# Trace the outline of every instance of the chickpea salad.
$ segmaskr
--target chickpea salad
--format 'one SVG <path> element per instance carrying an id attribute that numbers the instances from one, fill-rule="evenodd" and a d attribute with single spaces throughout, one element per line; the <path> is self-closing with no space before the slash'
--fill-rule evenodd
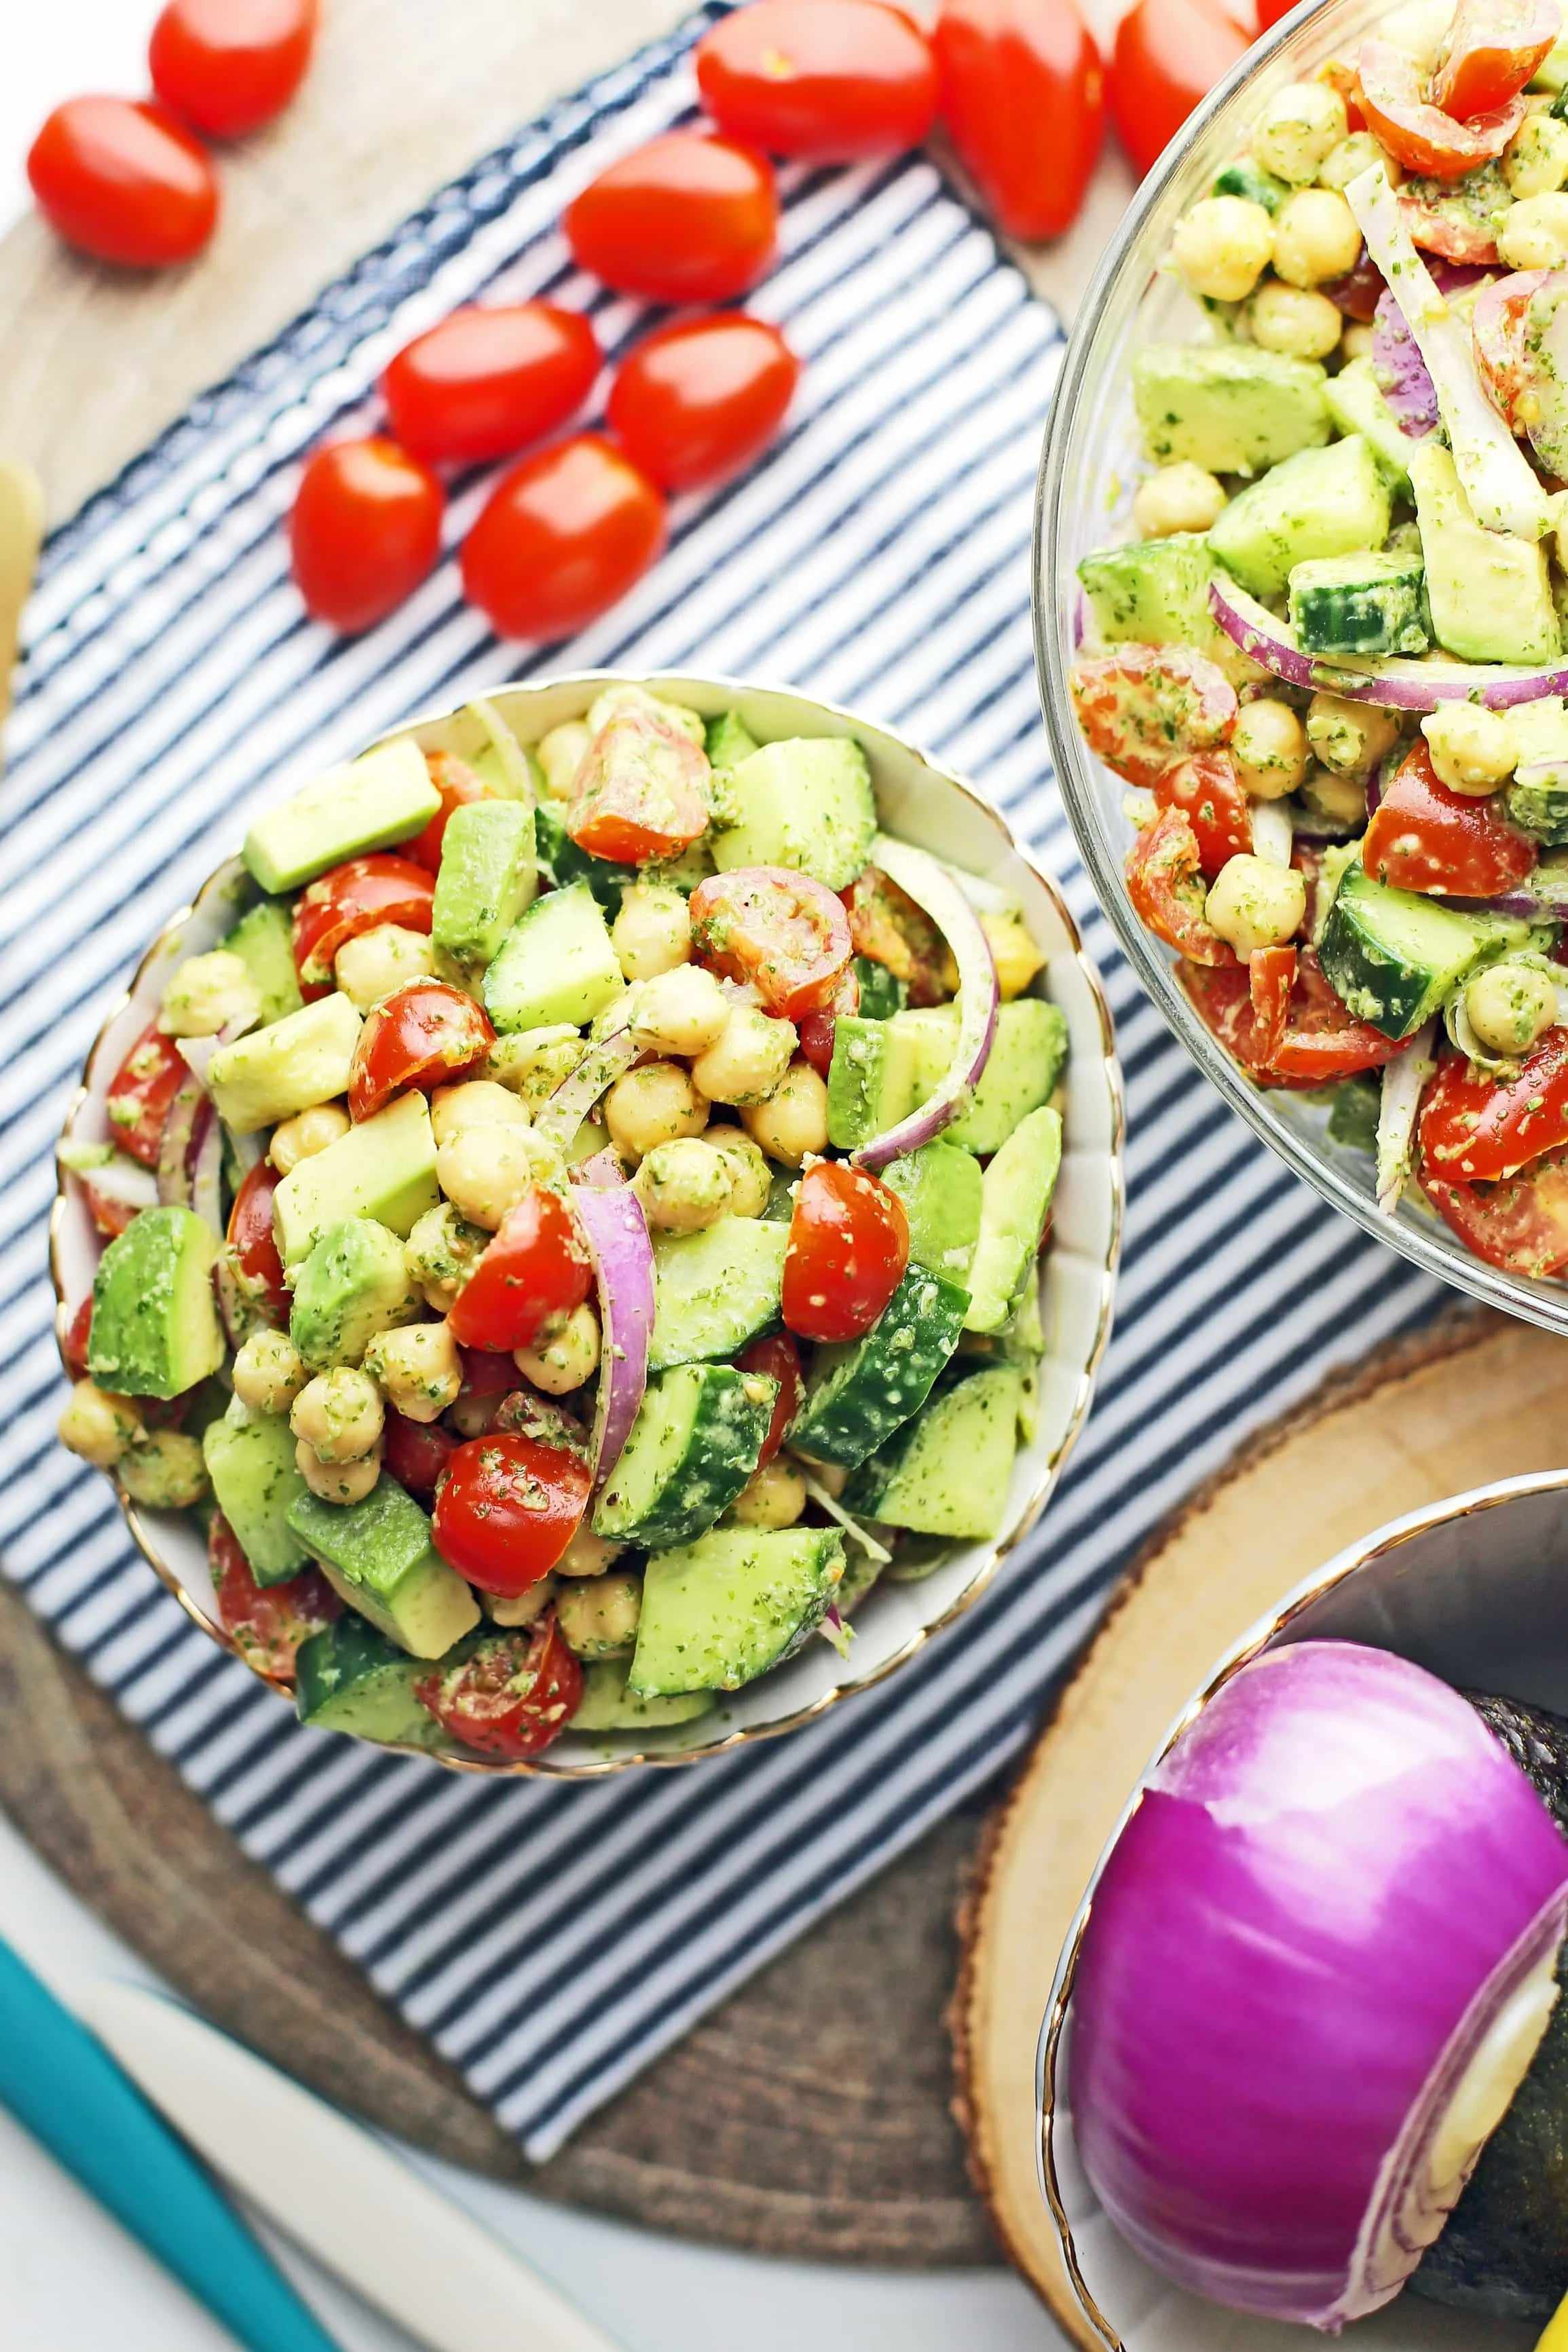
<path id="1" fill-rule="evenodd" d="M 1176 977 L 1202 1022 L 1255 1084 L 1323 1095 L 1331 1141 L 1374 1155 L 1377 1205 L 1425 1204 L 1487 1263 L 1532 1277 L 1568 1270 L 1568 46 L 1556 0 L 1424 0 L 1389 13 L 1358 51 L 1275 93 L 1212 188 L 1175 226 L 1165 266 L 1203 309 L 1207 334 L 1147 344 L 1133 362 L 1132 404 L 1146 467 L 1129 500 L 1132 537 L 1085 558 L 1071 698 L 1086 742 L 1131 788 L 1127 888 L 1139 919 L 1177 954 Z"/>
<path id="2" fill-rule="evenodd" d="M 848 736 L 758 741 L 735 710 L 711 718 L 626 682 L 526 747 L 489 701 L 460 714 L 465 756 L 403 736 L 328 772 L 251 828 L 227 936 L 172 971 L 157 1013 L 107 1089 L 108 1141 L 64 1140 L 59 1154 L 106 1244 L 64 1347 L 74 1384 L 59 1434 L 142 1507 L 196 1514 L 205 1529 L 217 1621 L 254 1668 L 292 1693 L 301 1720 L 384 1743 L 512 1761 L 536 1755 L 568 1728 L 610 1742 L 690 1722 L 821 1635 L 847 1654 L 854 1612 L 880 1577 L 908 1580 L 1002 1528 L 1016 1447 L 1032 1435 L 1042 1337 L 1037 1270 L 1061 1159 L 1065 1017 L 1039 991 L 1045 961 L 1015 902 L 879 826 L 865 750 Z"/>

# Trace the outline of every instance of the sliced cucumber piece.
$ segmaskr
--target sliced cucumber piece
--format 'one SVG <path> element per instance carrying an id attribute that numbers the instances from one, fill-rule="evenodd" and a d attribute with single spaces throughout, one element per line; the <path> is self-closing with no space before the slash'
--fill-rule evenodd
<path id="1" fill-rule="evenodd" d="M 710 1528 L 740 1494 L 757 1465 L 779 1386 L 775 1380 L 705 1361 L 680 1365 L 651 1379 L 629 1437 L 593 1516 L 594 1531 L 606 1538 L 650 1549 L 667 1549 L 689 1543 Z"/>
<path id="2" fill-rule="evenodd" d="M 1017 1365 L 991 1365 L 944 1388 L 884 1452 L 868 1464 L 846 1492 L 846 1506 L 854 1513 L 925 1534 L 977 1541 L 998 1535 L 1005 1514 L 1023 1384 Z"/>
<path id="3" fill-rule="evenodd" d="M 657 1371 L 682 1363 L 731 1357 L 778 1318 L 789 1225 L 784 1223 L 731 1216 L 699 1233 L 655 1237 L 656 1314 L 650 1349 L 650 1369 Z"/>
<path id="4" fill-rule="evenodd" d="M 860 1465 L 921 1406 L 956 1346 L 970 1302 L 969 1290 L 954 1280 L 911 1263 L 878 1322 L 858 1341 L 818 1350 L 816 1372 L 788 1433 L 790 1445 L 809 1457 L 851 1469 Z"/>
<path id="5" fill-rule="evenodd" d="M 1468 975 L 1507 942 L 1497 919 L 1461 912 L 1427 897 L 1405 891 L 1369 877 L 1358 862 L 1348 866 L 1323 928 L 1319 950 L 1323 971 L 1350 1013 L 1393 1039 L 1413 1035 Z"/>

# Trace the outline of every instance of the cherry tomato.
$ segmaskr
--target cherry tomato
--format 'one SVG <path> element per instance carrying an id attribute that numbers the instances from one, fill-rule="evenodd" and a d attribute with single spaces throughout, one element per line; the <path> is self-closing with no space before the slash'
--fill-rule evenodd
<path id="1" fill-rule="evenodd" d="M 767 866 L 733 869 L 701 880 L 689 901 L 692 942 L 698 959 L 718 972 L 755 984 L 769 1013 L 792 1021 L 829 1005 L 854 951 L 849 923 L 842 902 L 826 887 L 801 872 Z"/>
<path id="2" fill-rule="evenodd" d="M 438 751 L 426 752 L 426 767 L 441 795 L 441 807 L 418 837 L 406 845 L 406 856 L 434 876 L 438 873 L 443 843 L 448 820 L 458 807 L 498 796 L 480 774 L 455 754 Z"/>
<path id="3" fill-rule="evenodd" d="M 1352 1018 L 1323 975 L 1314 952 L 1286 948 L 1258 951 L 1247 969 L 1206 967 L 1184 961 L 1176 965 L 1176 979 L 1212 1035 L 1262 1085 L 1313 1090 L 1383 1065 L 1403 1050 L 1402 1044 Z M 1279 997 L 1286 958 L 1297 961 L 1282 1024 Z M 1281 959 L 1257 970 L 1260 958 Z"/>
<path id="4" fill-rule="evenodd" d="M 1100 50 L 1070 0 L 943 0 L 931 37 L 941 80 L 942 118 L 989 210 L 1004 231 L 1023 240 L 1059 236 L 1078 215 L 1103 145 L 1105 111 L 1104 79 Z"/>
<path id="5" fill-rule="evenodd" d="M 870 866 L 840 895 L 848 913 L 853 953 L 879 964 L 906 984 L 909 1004 L 917 1008 L 941 1003 L 957 992 L 957 971 L 945 939 L 921 908 L 887 874 Z"/>
<path id="6" fill-rule="evenodd" d="M 346 634 L 361 634 L 385 617 L 427 576 L 438 559 L 445 494 L 431 469 L 382 436 L 330 444 L 311 456 L 304 467 L 289 523 L 293 574 L 310 615 Z"/>
<path id="7" fill-rule="evenodd" d="M 121 1150 L 149 1167 L 157 1167 L 163 1128 L 173 1100 L 190 1073 L 173 1039 L 162 1034 L 154 1022 L 136 1041 L 110 1084 L 105 1105 L 113 1139 Z"/>
<path id="8" fill-rule="evenodd" d="M 1430 254 L 1459 264 L 1495 267 L 1498 262 L 1496 236 L 1489 211 L 1482 210 L 1464 181 L 1457 184 L 1451 196 L 1432 196 L 1413 193 L 1423 184 L 1407 180 L 1397 199 L 1400 216 L 1414 243 Z M 1426 182 L 1426 189 L 1441 188 L 1443 183 Z"/>
<path id="9" fill-rule="evenodd" d="M 74 1381 L 87 1377 L 92 1311 L 92 1299 L 90 1291 L 78 1307 L 60 1343 L 61 1355 L 67 1370 Z"/>
<path id="10" fill-rule="evenodd" d="M 1382 1066 L 1405 1051 L 1405 1041 L 1387 1038 L 1383 1033 L 1352 1016 L 1323 973 L 1315 950 L 1300 950 L 1286 1033 L 1272 1062 L 1273 1076 L 1286 1082 L 1317 1088 Z"/>
<path id="11" fill-rule="evenodd" d="M 724 131 L 775 154 L 840 163 L 900 152 L 921 142 L 934 121 L 938 96 L 936 68 L 929 44 L 906 16 L 872 0 L 752 0 L 711 27 L 696 48 L 697 77 L 703 102 Z"/>
<path id="12" fill-rule="evenodd" d="M 335 957 L 344 944 L 367 930 L 389 924 L 428 936 L 431 928 L 434 882 L 429 870 L 397 854 L 372 853 L 332 868 L 308 886 L 295 907 L 292 923 L 292 944 L 296 968 L 303 992 L 320 993 L 331 987 Z"/>
<path id="13" fill-rule="evenodd" d="M 583 1697 L 584 1669 L 560 1633 L 554 1612 L 549 1611 L 531 1627 L 490 1634 L 457 1666 L 416 1683 L 416 1695 L 452 1738 L 467 1748 L 509 1760 L 521 1760 L 542 1751 L 565 1729 Z"/>
<path id="14" fill-rule="evenodd" d="M 1423 1191 L 1443 1219 L 1479 1257 L 1505 1270 L 1538 1277 L 1556 1274 L 1568 1265 L 1568 1154 L 1539 1160 L 1519 1174 L 1494 1184 L 1458 1184 L 1423 1167 L 1419 1178 Z"/>
<path id="15" fill-rule="evenodd" d="M 500 635 L 544 641 L 563 638 L 586 626 L 622 597 L 657 558 L 664 543 L 668 520 L 662 495 L 632 463 L 601 436 L 581 434 L 523 460 L 498 484 L 469 534 L 461 556 L 464 591 Z"/>
<path id="16" fill-rule="evenodd" d="M 274 1232 L 273 1202 L 279 1176 L 264 1160 L 250 1169 L 241 1182 L 231 1207 L 226 1234 L 230 1265 L 244 1293 L 255 1307 L 279 1324 L 288 1321 L 290 1301 Z"/>
<path id="17" fill-rule="evenodd" d="M 1464 1054 L 1446 1054 L 1422 1102 L 1419 1130 L 1423 1160 L 1434 1173 L 1468 1183 L 1508 1178 L 1535 1159 L 1568 1146 L 1568 1030 L 1553 1027 L 1521 1062 L 1514 1076 L 1502 1078 L 1473 1069 Z"/>
<path id="18" fill-rule="evenodd" d="M 1362 107 L 1359 76 L 1354 66 L 1341 58 L 1330 58 L 1320 65 L 1310 78 L 1332 89 L 1345 104 L 1348 131 L 1352 132 L 1366 128 L 1366 118 Z"/>
<path id="19" fill-rule="evenodd" d="M 1522 91 L 1563 30 L 1557 0 L 1459 0 L 1431 86 L 1432 102 L 1449 115 L 1464 121 L 1502 108 Z"/>
<path id="20" fill-rule="evenodd" d="M 1202 965 L 1229 967 L 1235 963 L 1234 952 L 1207 922 L 1198 842 L 1191 821 L 1184 810 L 1173 807 L 1163 810 L 1154 823 L 1141 832 L 1127 857 L 1125 871 L 1130 899 L 1144 926 L 1187 959 Z"/>
<path id="21" fill-rule="evenodd" d="M 519 1388 L 520 1376 L 510 1354 L 490 1352 L 481 1349 L 469 1347 L 459 1349 L 463 1377 L 459 1396 L 448 1412 L 450 1420 L 465 1439 L 485 1434 L 498 1422 L 500 1405 Z"/>
<path id="22" fill-rule="evenodd" d="M 795 392 L 801 366 L 776 328 L 742 312 L 673 322 L 644 339 L 623 362 L 610 389 L 606 420 L 628 454 L 650 478 L 668 490 L 684 490 L 730 477 L 751 464 L 777 431 Z M 824 0 L 829 7 L 847 6 L 851 0 Z"/>
<path id="23" fill-rule="evenodd" d="M 752 1343 L 735 1359 L 737 1370 L 770 1377 L 780 1382 L 769 1427 L 757 1462 L 760 1468 L 777 1457 L 786 1431 L 800 1405 L 803 1385 L 798 1349 L 789 1332 L 780 1331 Z"/>
<path id="24" fill-rule="evenodd" d="M 837 1018 L 856 1016 L 860 1005 L 860 983 L 852 964 L 840 976 L 828 1008 L 806 1012 L 796 1022 L 801 1055 L 826 1078 L 830 1073 L 835 1044 Z"/>
<path id="25" fill-rule="evenodd" d="M 862 1170 L 846 1163 L 820 1160 L 808 1169 L 798 1183 L 784 1265 L 782 1315 L 787 1328 L 804 1338 L 825 1342 L 850 1341 L 868 1330 L 880 1316 L 902 1277 L 909 1262 L 909 1225 L 903 1203 L 892 1191 Z"/>
<path id="26" fill-rule="evenodd" d="M 1130 643 L 1105 654 L 1080 654 L 1073 664 L 1068 686 L 1079 724 L 1091 750 L 1128 782 L 1152 787 L 1168 766 L 1197 751 L 1214 750 L 1228 740 L 1236 726 L 1238 706 L 1234 688 L 1214 662 L 1187 647 Z"/>
<path id="27" fill-rule="evenodd" d="M 371 1010 L 359 1034 L 351 1064 L 348 1099 L 351 1118 L 357 1122 L 372 1118 L 397 1093 L 410 1087 L 426 1093 L 460 1079 L 485 1060 L 495 1041 L 495 1032 L 479 1004 L 458 988 L 434 978 L 419 978 L 393 992 Z"/>
<path id="28" fill-rule="evenodd" d="M 1253 950 L 1247 961 L 1249 1003 L 1260 1032 L 1259 1041 L 1266 1056 L 1266 1066 L 1272 1063 L 1285 1044 L 1291 997 L 1298 975 L 1299 951 L 1293 944 Z"/>
<path id="29" fill-rule="evenodd" d="M 1378 880 L 1417 892 L 1482 898 L 1497 897 L 1515 888 L 1532 872 L 1539 856 L 1538 845 L 1506 823 L 1494 799 L 1465 796 L 1451 792 L 1436 778 L 1425 738 L 1417 736 L 1373 814 L 1363 839 L 1363 860 L 1366 872 Z"/>
<path id="30" fill-rule="evenodd" d="M 1375 318 L 1377 305 L 1385 289 L 1385 282 L 1380 270 L 1363 248 L 1352 268 L 1342 278 L 1324 283 L 1321 289 L 1343 316 L 1362 324 L 1371 323 Z"/>
<path id="31" fill-rule="evenodd" d="M 342 1603 L 315 1565 L 284 1581 L 260 1586 L 232 1528 L 221 1513 L 214 1513 L 209 1530 L 209 1559 L 219 1621 L 248 1664 L 271 1678 L 287 1681 L 293 1677 L 300 1644 L 342 1614 Z"/>
<path id="32" fill-rule="evenodd" d="M 545 1446 L 518 1432 L 496 1431 L 455 1448 L 433 1514 L 433 1540 L 444 1559 L 480 1591 L 509 1596 L 526 1591 L 556 1565 L 580 1524 L 588 1500 L 592 1475 L 589 1463 L 574 1451 Z"/>
<path id="33" fill-rule="evenodd" d="M 1251 852 L 1253 845 L 1247 797 L 1238 782 L 1230 754 L 1223 751 L 1196 753 L 1163 772 L 1155 781 L 1152 791 L 1162 808 L 1178 807 L 1188 815 L 1198 846 L 1201 870 L 1206 879 L 1215 879 L 1231 856 Z"/>
<path id="34" fill-rule="evenodd" d="M 1284 1033 L 1277 1001 L 1260 1012 L 1251 989 L 1249 970 L 1234 964 L 1226 968 L 1201 965 L 1183 960 L 1175 966 L 1175 977 L 1205 1025 L 1232 1058 L 1259 1083 L 1271 1083 L 1271 1066 Z"/>
<path id="35" fill-rule="evenodd" d="M 86 253 L 125 267 L 153 269 L 187 261 L 206 245 L 217 222 L 219 189 L 210 159 L 199 142 L 159 104 L 107 96 L 87 96 L 68 100 L 48 115 L 27 156 L 27 176 L 40 210 L 59 236 Z"/>
<path id="36" fill-rule="evenodd" d="M 440 1478 L 458 1442 L 440 1423 L 416 1423 L 388 1406 L 385 1412 L 383 1448 L 383 1467 L 391 1479 L 427 1505 L 433 1500 Z"/>
<path id="37" fill-rule="evenodd" d="M 447 1320 L 453 1338 L 465 1349 L 512 1350 L 531 1346 L 546 1322 L 569 1312 L 587 1297 L 594 1282 L 592 1261 L 569 1203 L 547 1184 L 535 1182 L 510 1209 L 459 1291 Z"/>
<path id="38" fill-rule="evenodd" d="M 1382 143 L 1408 170 L 1425 177 L 1452 180 L 1500 155 L 1524 119 L 1525 101 L 1517 98 L 1465 123 L 1458 121 L 1425 99 L 1418 67 L 1410 57 L 1389 42 L 1376 37 L 1363 42 L 1359 59 L 1362 102 L 1369 126 Z"/>
<path id="39" fill-rule="evenodd" d="M 764 273 L 774 257 L 779 209 L 773 174 L 766 158 L 747 145 L 698 131 L 664 132 L 598 174 L 569 206 L 563 226 L 577 264 L 622 292 L 673 303 L 730 300 L 744 292 Z"/>
<path id="40" fill-rule="evenodd" d="M 701 836 L 709 823 L 708 765 L 703 751 L 680 730 L 641 710 L 616 715 L 594 737 L 574 777 L 564 827 L 576 845 L 596 856 L 626 866 L 674 856 Z"/>
<path id="41" fill-rule="evenodd" d="M 211 137 L 234 138 L 251 132 L 277 116 L 295 95 L 310 62 L 318 24 L 317 0 L 169 0 L 153 26 L 149 51 L 151 76 L 156 94 L 174 110 Z"/>
<path id="42" fill-rule="evenodd" d="M 1256 12 L 1258 29 L 1260 35 L 1283 19 L 1296 4 L 1298 0 L 1257 0 Z"/>
<path id="43" fill-rule="evenodd" d="M 459 308 L 405 347 L 390 362 L 381 382 L 395 436 L 412 454 L 426 460 L 478 463 L 510 454 L 562 425 L 587 396 L 600 370 L 601 353 L 593 325 L 581 312 L 537 299 L 513 306 Z"/>
<path id="44" fill-rule="evenodd" d="M 1146 173 L 1194 110 L 1249 46 L 1246 33 L 1211 0 L 1140 0 L 1120 21 L 1115 37 L 1108 96 L 1111 120 L 1122 145 L 1138 173 Z"/>

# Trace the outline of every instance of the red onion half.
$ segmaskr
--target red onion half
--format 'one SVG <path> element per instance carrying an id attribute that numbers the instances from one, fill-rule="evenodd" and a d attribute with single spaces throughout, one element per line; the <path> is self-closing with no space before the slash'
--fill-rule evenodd
<path id="1" fill-rule="evenodd" d="M 655 1309 L 654 1260 L 641 1202 L 625 1184 L 616 1189 L 577 1188 L 572 1198 L 593 1257 L 602 1325 L 601 1370 L 592 1442 L 595 1492 L 598 1491 L 617 1463 L 644 1398 Z"/>
<path id="2" fill-rule="evenodd" d="M 879 834 L 873 842 L 868 861 L 889 876 L 932 920 L 952 950 L 959 979 L 960 1016 L 952 1060 L 940 1086 L 925 1104 L 890 1129 L 858 1147 L 851 1157 L 872 1171 L 931 1140 L 968 1109 L 987 1063 L 995 1032 L 1000 997 L 994 959 L 979 919 L 957 880 L 938 860 L 915 846 Z"/>
<path id="3" fill-rule="evenodd" d="M 1533 2057 L 1555 1996 L 1553 1961 L 1568 1919 L 1568 1846 L 1531 1785 L 1463 1698 L 1423 1669 L 1383 1651 L 1324 1641 L 1263 1654 L 1222 1687 L 1151 1775 L 1096 1887 L 1073 1991 L 1070 2095 L 1075 2142 L 1101 2205 L 1141 2255 L 1181 2285 L 1229 2307 L 1330 2331 L 1391 2301 L 1436 2236 Z"/>

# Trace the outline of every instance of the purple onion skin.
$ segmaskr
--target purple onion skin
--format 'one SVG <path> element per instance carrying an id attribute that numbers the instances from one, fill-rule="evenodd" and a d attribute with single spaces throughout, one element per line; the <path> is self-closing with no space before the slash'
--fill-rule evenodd
<path id="1" fill-rule="evenodd" d="M 1392 289 L 1386 289 L 1378 300 L 1373 321 L 1373 366 L 1384 396 L 1399 421 L 1402 430 L 1413 437 L 1422 437 L 1436 430 L 1440 421 L 1436 394 L 1431 376 L 1397 307 Z"/>
<path id="2" fill-rule="evenodd" d="M 603 1370 L 594 1427 L 594 1486 L 596 1493 L 616 1467 L 644 1397 L 656 1301 L 653 1257 L 641 1202 L 628 1186 L 613 1189 L 584 1185 L 574 1194 L 574 1203 L 593 1256 L 603 1331 Z"/>
<path id="3" fill-rule="evenodd" d="M 1102 2206 L 1142 2255 L 1186 2289 L 1259 2315 L 1335 2327 L 1353 2284 L 1352 2258 L 1384 2161 L 1487 1980 L 1546 1915 L 1554 1941 L 1568 1897 L 1568 1846 L 1529 1782 L 1457 1692 L 1405 1660 L 1346 1643 L 1305 1643 L 1259 1656 L 1222 1688 L 1153 1773 L 1104 1871 L 1093 1901 L 1073 1996 L 1070 2093 L 1076 2146 Z"/>

